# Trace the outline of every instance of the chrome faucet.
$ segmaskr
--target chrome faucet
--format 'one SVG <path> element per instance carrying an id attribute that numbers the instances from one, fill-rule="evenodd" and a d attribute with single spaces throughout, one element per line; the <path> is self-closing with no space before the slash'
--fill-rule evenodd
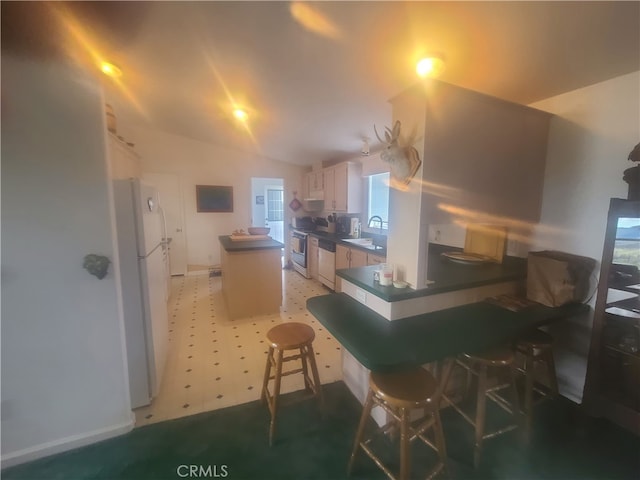
<path id="1" fill-rule="evenodd" d="M 377 215 L 373 215 L 375 216 L 370 217 L 368 221 L 367 227 L 370 228 L 373 221 L 376 220 L 379 222 L 380 228 L 380 233 L 382 233 L 383 229 L 383 221 L 381 217 Z"/>

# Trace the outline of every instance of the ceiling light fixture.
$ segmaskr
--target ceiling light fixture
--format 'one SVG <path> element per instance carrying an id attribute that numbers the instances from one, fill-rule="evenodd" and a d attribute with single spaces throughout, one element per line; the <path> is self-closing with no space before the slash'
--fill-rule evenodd
<path id="1" fill-rule="evenodd" d="M 237 107 L 233 109 L 233 114 L 236 119 L 242 122 L 245 122 L 248 118 L 248 113 L 244 109 Z"/>
<path id="2" fill-rule="evenodd" d="M 102 62 L 100 68 L 103 73 L 113 78 L 118 78 L 122 76 L 122 71 L 120 68 L 113 64 L 108 62 Z"/>
<path id="3" fill-rule="evenodd" d="M 435 77 L 440 75 L 444 69 L 444 61 L 441 57 L 437 56 L 429 56 L 423 58 L 419 60 L 416 66 L 416 71 L 419 76 L 423 78 L 430 77 Z"/>
<path id="4" fill-rule="evenodd" d="M 366 136 L 363 140 L 363 144 L 362 146 L 361 153 L 363 156 L 367 156 L 370 154 L 370 150 L 368 140 L 369 140 Z"/>

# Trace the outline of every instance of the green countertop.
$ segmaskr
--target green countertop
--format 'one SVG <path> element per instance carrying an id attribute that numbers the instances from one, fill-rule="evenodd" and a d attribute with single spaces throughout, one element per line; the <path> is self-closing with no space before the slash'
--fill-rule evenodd
<path id="1" fill-rule="evenodd" d="M 306 307 L 334 337 L 366 368 L 377 371 L 389 371 L 439 360 L 464 352 L 475 353 L 508 342 L 528 329 L 589 312 L 590 306 L 582 304 L 573 304 L 555 308 L 538 305 L 516 312 L 483 302 L 460 306 L 394 321 L 389 321 L 345 294 L 341 293 L 309 298 Z"/>
<path id="2" fill-rule="evenodd" d="M 525 280 L 527 272 L 527 258 L 505 257 L 502 264 L 489 263 L 478 265 L 465 265 L 452 262 L 441 256 L 442 251 L 457 250 L 449 247 L 441 248 L 430 247 L 427 268 L 427 278 L 434 282 L 426 288 L 418 289 L 405 288 L 401 289 L 390 286 L 380 286 L 378 282 L 373 281 L 374 272 L 379 266 L 371 266 L 340 270 L 336 270 L 336 275 L 379 297 L 388 302 L 392 302 L 453 291 L 510 281 Z"/>
<path id="3" fill-rule="evenodd" d="M 282 243 L 272 239 L 254 240 L 232 241 L 228 235 L 220 235 L 219 240 L 221 245 L 226 251 L 231 252 L 270 249 L 279 249 L 285 247 Z"/>

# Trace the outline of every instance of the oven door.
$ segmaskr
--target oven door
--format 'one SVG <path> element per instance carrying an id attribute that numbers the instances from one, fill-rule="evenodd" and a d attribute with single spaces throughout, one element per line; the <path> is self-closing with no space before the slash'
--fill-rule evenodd
<path id="1" fill-rule="evenodd" d="M 307 257 L 306 253 L 307 249 L 307 236 L 308 235 L 296 232 L 292 232 L 290 238 L 291 254 L 291 258 L 293 262 L 301 266 L 306 268 L 307 264 Z"/>

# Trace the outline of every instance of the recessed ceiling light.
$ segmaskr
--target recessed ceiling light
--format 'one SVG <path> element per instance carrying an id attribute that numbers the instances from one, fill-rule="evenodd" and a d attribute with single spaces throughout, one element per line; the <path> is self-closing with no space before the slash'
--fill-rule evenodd
<path id="1" fill-rule="evenodd" d="M 243 122 L 247 120 L 248 118 L 248 113 L 244 109 L 237 107 L 238 108 L 234 108 L 233 113 L 236 119 L 237 119 Z"/>
<path id="2" fill-rule="evenodd" d="M 108 62 L 102 62 L 101 67 L 100 67 L 102 72 L 107 75 L 114 78 L 117 78 L 122 76 L 122 72 L 120 68 L 119 68 L 115 65 Z"/>
<path id="3" fill-rule="evenodd" d="M 440 75 L 444 69 L 444 60 L 437 56 L 429 56 L 419 60 L 416 67 L 416 71 L 419 76 L 424 78 L 427 77 L 434 77 Z"/>

